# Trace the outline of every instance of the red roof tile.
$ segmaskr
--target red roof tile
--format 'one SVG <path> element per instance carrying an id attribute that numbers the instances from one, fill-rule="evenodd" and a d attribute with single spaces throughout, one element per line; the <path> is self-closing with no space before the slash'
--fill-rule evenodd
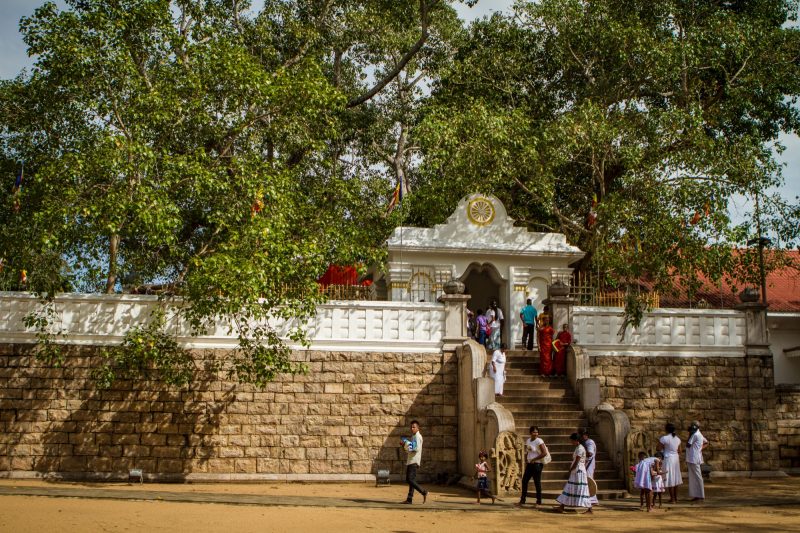
<path id="1" fill-rule="evenodd" d="M 738 295 L 748 285 L 742 284 L 731 285 L 724 281 L 716 286 L 709 280 L 701 278 L 704 284 L 690 303 L 685 293 L 676 295 L 661 295 L 661 307 L 699 307 L 704 300 L 710 308 L 732 308 L 740 303 Z M 800 312 L 800 270 L 792 266 L 787 266 L 767 274 L 767 301 L 770 311 L 779 312 Z M 796 265 L 800 264 L 800 251 L 793 250 L 788 252 L 792 264 Z"/>

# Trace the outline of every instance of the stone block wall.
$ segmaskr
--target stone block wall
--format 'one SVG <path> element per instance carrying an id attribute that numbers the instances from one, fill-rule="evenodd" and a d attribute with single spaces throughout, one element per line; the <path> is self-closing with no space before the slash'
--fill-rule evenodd
<path id="1" fill-rule="evenodd" d="M 236 384 L 215 373 L 198 372 L 193 384 L 180 390 L 149 382 L 122 381 L 110 390 L 97 391 L 89 375 L 100 360 L 96 347 L 72 348 L 62 368 L 48 368 L 34 358 L 28 345 L 0 345 L 0 475 L 29 475 L 55 472 L 72 478 L 124 476 L 132 468 L 140 468 L 159 479 L 357 479 L 374 475 L 379 468 L 390 468 L 393 475 L 404 473 L 404 454 L 399 447 L 399 437 L 410 434 L 409 423 L 415 418 L 420 421 L 424 438 L 422 478 L 457 471 L 457 362 L 454 354 L 331 352 L 297 351 L 292 358 L 308 363 L 308 375 L 281 375 L 263 390 Z"/>
<path id="2" fill-rule="evenodd" d="M 796 471 L 800 470 L 800 386 L 783 385 L 777 387 L 777 404 L 776 408 L 777 414 L 778 439 L 780 463 L 781 468 Z"/>
<path id="3" fill-rule="evenodd" d="M 602 398 L 617 409 L 622 409 L 629 416 L 632 428 L 644 430 L 660 436 L 666 422 L 672 422 L 678 429 L 678 434 L 684 442 L 688 437 L 687 427 L 692 420 L 700 420 L 703 434 L 712 443 L 703 455 L 715 471 L 750 471 L 749 416 L 752 412 L 753 458 L 753 471 L 776 471 L 778 467 L 776 400 L 771 357 L 681 357 L 595 356 L 590 358 L 591 376 L 599 379 Z"/>

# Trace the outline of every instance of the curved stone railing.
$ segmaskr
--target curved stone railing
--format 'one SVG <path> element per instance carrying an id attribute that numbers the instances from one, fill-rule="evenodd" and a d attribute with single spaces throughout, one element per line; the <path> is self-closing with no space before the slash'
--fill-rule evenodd
<path id="1" fill-rule="evenodd" d="M 445 306 L 440 303 L 379 302 L 367 301 L 343 301 L 318 305 L 316 317 L 300 325 L 307 331 L 311 349 L 336 351 L 437 352 L 441 350 L 444 334 Z M 67 344 L 106 345 L 120 343 L 126 332 L 133 327 L 148 324 L 152 312 L 161 305 L 157 296 L 133 295 L 65 294 L 57 296 L 51 305 L 52 309 L 50 332 L 60 333 L 58 340 Z M 0 338 L 0 342 L 17 343 L 36 342 L 36 331 L 23 325 L 25 316 L 41 308 L 42 301 L 29 293 L 0 293 Z M 183 346 L 193 348 L 230 349 L 238 343 L 236 336 L 230 332 L 230 324 L 221 320 L 204 335 L 192 336 L 188 324 L 179 318 L 180 301 L 166 304 L 168 331 L 172 332 Z M 274 319 L 269 323 L 287 341 L 289 330 L 296 326 L 298 322 Z M 289 343 L 294 349 L 302 346 Z"/>
<path id="2" fill-rule="evenodd" d="M 471 477 L 474 473 L 475 460 L 480 450 L 490 450 L 495 447 L 498 435 L 505 431 L 516 432 L 513 414 L 500 404 L 494 401 L 494 379 L 484 376 L 487 363 L 487 357 L 485 348 L 473 340 L 467 340 L 457 350 L 458 359 L 459 415 L 459 431 L 458 448 L 459 468 L 462 476 Z M 493 472 L 495 487 L 497 482 L 497 472 Z"/>
<path id="3" fill-rule="evenodd" d="M 610 404 L 602 403 L 599 379 L 591 377 L 591 369 L 588 352 L 580 346 L 572 345 L 567 353 L 567 376 L 570 384 L 578 397 L 582 409 L 587 415 L 595 433 L 608 452 L 615 467 L 621 476 L 626 477 L 625 466 L 625 445 L 627 436 L 631 428 L 629 417 L 623 411 L 614 409 Z"/>

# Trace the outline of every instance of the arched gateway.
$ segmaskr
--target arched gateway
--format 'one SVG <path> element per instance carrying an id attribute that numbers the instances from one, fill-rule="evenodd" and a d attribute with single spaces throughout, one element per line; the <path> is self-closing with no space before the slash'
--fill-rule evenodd
<path id="1" fill-rule="evenodd" d="M 536 307 L 541 310 L 548 286 L 557 280 L 569 280 L 573 269 L 569 266 L 583 257 L 585 252 L 567 243 L 564 234 L 531 232 L 525 228 L 514 226 L 514 220 L 508 217 L 505 206 L 492 195 L 474 194 L 462 199 L 445 223 L 429 228 L 397 227 L 387 242 L 388 262 L 385 278 L 388 290 L 388 298 L 393 301 L 434 301 L 442 292 L 443 284 L 453 278 L 465 283 L 467 293 L 471 295 L 469 306 L 472 310 L 484 309 L 496 298 L 506 317 L 503 338 L 520 342 L 522 330 L 518 315 L 527 298 L 532 298 Z"/>

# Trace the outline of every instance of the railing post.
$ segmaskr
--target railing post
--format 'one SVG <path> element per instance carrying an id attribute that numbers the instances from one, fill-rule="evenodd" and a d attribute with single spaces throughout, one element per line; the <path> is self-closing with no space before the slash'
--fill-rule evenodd
<path id="1" fill-rule="evenodd" d="M 777 432 L 776 405 L 776 395 L 774 381 L 773 355 L 770 349 L 766 319 L 767 306 L 758 301 L 758 291 L 746 290 L 739 296 L 743 302 L 735 307 L 745 314 L 745 367 L 747 384 L 748 416 L 748 450 L 749 468 L 751 472 L 775 472 L 779 466 L 777 442 L 773 439 Z"/>
<path id="2" fill-rule="evenodd" d="M 456 280 L 451 280 L 445 284 L 444 289 L 445 293 L 438 298 L 438 301 L 445 304 L 445 320 L 443 336 L 443 351 L 455 351 L 464 341 L 468 339 L 467 324 L 466 306 L 471 296 L 463 294 L 464 290 L 464 284 Z"/>
<path id="3" fill-rule="evenodd" d="M 552 318 L 552 326 L 556 332 L 560 331 L 563 324 L 567 324 L 571 332 L 573 328 L 572 319 L 572 308 L 576 300 L 569 295 L 569 287 L 558 280 L 550 286 L 548 290 L 548 299 L 543 301 L 544 305 L 549 305 Z"/>

